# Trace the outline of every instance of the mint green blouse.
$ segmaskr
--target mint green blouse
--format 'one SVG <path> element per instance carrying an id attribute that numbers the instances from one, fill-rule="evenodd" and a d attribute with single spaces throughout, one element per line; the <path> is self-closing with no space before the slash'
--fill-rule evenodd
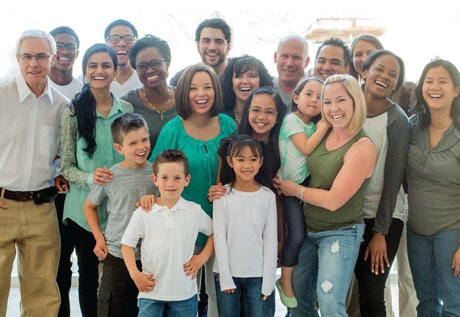
<path id="1" fill-rule="evenodd" d="M 232 135 L 236 128 L 236 124 L 232 118 L 224 114 L 219 114 L 220 132 L 215 138 L 204 141 L 196 139 L 186 134 L 181 117 L 177 116 L 166 124 L 162 129 L 152 154 L 149 161 L 153 162 L 157 155 L 167 149 L 175 149 L 182 150 L 188 158 L 189 164 L 189 171 L 191 178 L 189 185 L 183 190 L 182 198 L 198 203 L 207 214 L 212 217 L 212 205 L 208 202 L 207 197 L 208 191 L 211 186 L 216 184 L 218 165 L 218 157 L 217 152 L 221 140 L 228 136 Z M 196 246 L 204 246 L 207 240 L 206 236 L 200 233 L 196 242 Z"/>
<path id="2" fill-rule="evenodd" d="M 64 210 L 63 221 L 70 219 L 86 230 L 90 232 L 83 210 L 84 203 L 92 187 L 93 175 L 94 170 L 98 167 L 110 167 L 115 164 L 121 162 L 124 158 L 113 147 L 113 140 L 111 130 L 111 124 L 119 116 L 124 113 L 133 111 L 131 104 L 112 95 L 113 101 L 111 110 L 106 118 L 96 112 L 95 140 L 97 147 L 92 157 L 88 157 L 87 153 L 82 149 L 86 148 L 86 141 L 78 135 L 77 126 L 77 118 L 73 116 L 74 110 L 72 105 L 66 108 L 61 119 L 61 159 L 62 163 L 61 174 L 69 181 L 70 189 L 66 196 Z M 107 220 L 106 200 L 98 206 L 98 213 L 101 230 L 105 232 Z"/>

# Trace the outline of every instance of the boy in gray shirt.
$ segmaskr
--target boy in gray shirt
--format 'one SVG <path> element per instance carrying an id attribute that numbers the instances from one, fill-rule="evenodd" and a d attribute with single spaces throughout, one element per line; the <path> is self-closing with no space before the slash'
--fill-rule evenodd
<path id="1" fill-rule="evenodd" d="M 133 211 L 137 208 L 136 203 L 142 196 L 153 193 L 157 196 L 158 190 L 152 182 L 153 169 L 147 160 L 150 153 L 150 144 L 147 124 L 141 114 L 127 113 L 114 120 L 112 124 L 112 132 L 115 149 L 124 157 L 124 161 L 113 166 L 108 170 L 112 173 L 113 179 L 103 186 L 95 185 L 92 189 L 84 205 L 84 210 L 86 218 L 96 241 L 94 249 L 95 255 L 104 260 L 103 273 L 98 295 L 98 304 L 97 311 L 99 316 L 137 316 L 138 312 L 137 303 L 138 290 L 131 278 L 122 258 L 121 249 L 121 238 L 131 218 Z M 107 205 L 108 219 L 105 234 L 102 233 L 99 223 L 97 209 L 104 199 L 107 199 Z M 136 259 L 138 267 L 141 268 L 140 259 L 140 249 L 139 246 L 136 250 Z"/>

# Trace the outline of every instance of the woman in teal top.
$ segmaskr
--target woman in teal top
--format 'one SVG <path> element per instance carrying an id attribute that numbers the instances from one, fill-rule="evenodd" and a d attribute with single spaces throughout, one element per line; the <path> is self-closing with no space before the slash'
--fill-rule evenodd
<path id="1" fill-rule="evenodd" d="M 363 94 L 356 79 L 348 75 L 333 75 L 328 78 L 323 86 L 321 111 L 323 119 L 332 126 L 317 148 L 308 158 L 307 167 L 312 176 L 308 188 L 289 180 L 274 180 L 280 191 L 287 196 L 295 196 L 305 202 L 304 209 L 307 232 L 304 242 L 299 254 L 299 261 L 293 272 L 293 288 L 299 306 L 291 311 L 297 316 L 319 316 L 315 303 L 317 297 L 322 317 L 334 317 L 347 316 L 345 301 L 358 253 L 364 230 L 364 225 L 362 209 L 364 187 L 367 179 L 372 175 L 376 159 L 376 151 L 374 145 L 361 129 L 366 118 L 366 106 Z"/>
<path id="2" fill-rule="evenodd" d="M 184 190 L 182 196 L 186 199 L 198 203 L 208 215 L 212 216 L 212 206 L 207 199 L 207 194 L 210 187 L 216 183 L 218 166 L 218 158 L 217 151 L 222 139 L 232 134 L 236 129 L 236 125 L 231 117 L 219 113 L 222 107 L 222 99 L 221 88 L 216 74 L 209 66 L 198 64 L 190 67 L 180 76 L 176 91 L 176 108 L 178 115 L 164 126 L 159 136 L 150 160 L 154 160 L 158 154 L 167 149 L 179 149 L 185 153 L 189 161 L 189 170 L 191 177 L 190 183 Z M 212 272 L 212 259 L 206 263 L 206 270 L 210 275 L 206 275 L 206 286 L 210 301 L 208 311 L 208 316 L 217 316 L 217 311 L 215 297 L 215 290 Z M 196 242 L 197 247 L 203 247 L 207 240 L 205 236 L 200 234 Z"/>
<path id="3" fill-rule="evenodd" d="M 76 96 L 69 107 L 65 110 L 61 122 L 61 137 L 62 175 L 70 182 L 70 190 L 66 197 L 63 220 L 68 224 L 73 236 L 79 267 L 79 295 L 81 312 L 83 316 L 96 316 L 97 304 L 98 272 L 98 260 L 93 251 L 95 241 L 84 216 L 83 208 L 84 202 L 93 184 L 104 184 L 110 180 L 111 174 L 106 170 L 114 164 L 121 162 L 123 158 L 113 147 L 111 128 L 112 121 L 123 113 L 132 112 L 132 107 L 129 103 L 120 100 L 110 93 L 110 84 L 115 77 L 115 72 L 117 68 L 117 57 L 113 49 L 104 44 L 95 44 L 87 50 L 83 58 L 83 73 L 85 77 L 86 83 L 81 93 Z M 99 205 L 98 210 L 100 225 L 104 232 L 107 218 L 106 203 Z"/>

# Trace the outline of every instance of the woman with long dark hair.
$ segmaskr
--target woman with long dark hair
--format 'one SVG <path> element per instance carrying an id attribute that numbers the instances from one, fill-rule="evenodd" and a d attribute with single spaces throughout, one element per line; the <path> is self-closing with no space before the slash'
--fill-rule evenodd
<path id="1" fill-rule="evenodd" d="M 114 80 L 117 68 L 117 57 L 113 49 L 104 44 L 95 44 L 88 49 L 83 58 L 83 73 L 85 80 L 85 84 L 81 92 L 73 99 L 71 104 L 64 112 L 61 122 L 61 137 L 62 175 L 70 182 L 70 189 L 65 202 L 63 219 L 71 230 L 75 245 L 78 260 L 79 272 L 79 294 L 80 306 L 83 316 L 96 316 L 98 279 L 98 260 L 93 251 L 95 241 L 86 220 L 83 210 L 83 205 L 93 184 L 103 185 L 111 179 L 112 175 L 108 170 L 113 164 L 121 162 L 123 158 L 114 148 L 111 127 L 112 121 L 123 113 L 132 112 L 132 107 L 129 103 L 120 100 L 110 93 L 110 84 Z M 106 201 L 98 207 L 99 224 L 104 233 L 107 219 Z"/>
<path id="2" fill-rule="evenodd" d="M 260 87 L 269 86 L 273 85 L 269 74 L 262 62 L 253 56 L 243 55 L 243 56 L 232 58 L 226 68 L 221 81 L 223 100 L 223 112 L 233 118 L 238 125 L 240 124 L 245 103 L 252 92 Z"/>

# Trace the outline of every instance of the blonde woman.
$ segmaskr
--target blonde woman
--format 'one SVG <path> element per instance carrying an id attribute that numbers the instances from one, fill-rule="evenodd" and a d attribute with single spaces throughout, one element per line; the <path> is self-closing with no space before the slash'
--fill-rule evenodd
<path id="1" fill-rule="evenodd" d="M 365 226 L 362 212 L 363 196 L 366 180 L 372 175 L 376 159 L 375 147 L 362 129 L 366 116 L 366 106 L 363 94 L 356 79 L 348 75 L 333 75 L 326 80 L 322 92 L 322 101 L 321 110 L 322 116 L 332 127 L 320 144 L 307 160 L 307 167 L 312 176 L 308 188 L 289 180 L 276 180 L 275 182 L 280 192 L 287 196 L 295 196 L 304 202 L 304 210 L 307 232 L 305 240 L 299 254 L 299 261 L 293 272 L 293 287 L 298 303 L 298 307 L 292 310 L 293 316 L 318 316 L 315 300 L 318 298 L 320 312 L 322 317 L 333 316 L 333 317 L 346 316 L 345 300 L 355 264 Z"/>

